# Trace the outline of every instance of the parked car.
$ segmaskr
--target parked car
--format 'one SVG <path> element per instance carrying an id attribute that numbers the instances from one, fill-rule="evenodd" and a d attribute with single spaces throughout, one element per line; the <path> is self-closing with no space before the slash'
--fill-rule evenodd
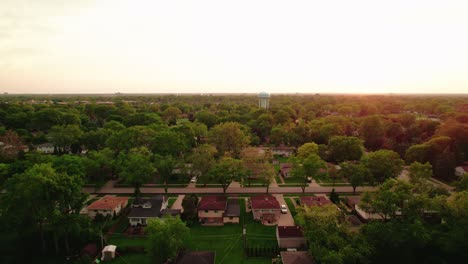
<path id="1" fill-rule="evenodd" d="M 191 183 L 195 183 L 197 181 L 197 177 L 192 177 L 190 181 Z"/>
<path id="2" fill-rule="evenodd" d="M 286 214 L 288 211 L 287 206 L 283 204 L 282 206 L 281 204 L 281 212 L 282 214 Z"/>

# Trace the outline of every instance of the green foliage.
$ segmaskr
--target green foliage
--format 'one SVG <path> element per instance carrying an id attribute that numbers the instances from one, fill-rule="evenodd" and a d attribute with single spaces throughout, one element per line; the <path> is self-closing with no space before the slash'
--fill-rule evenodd
<path id="1" fill-rule="evenodd" d="M 432 166 L 431 164 L 427 162 L 423 164 L 418 162 L 414 162 L 410 165 L 409 170 L 409 174 L 410 182 L 414 184 L 424 181 L 425 181 L 429 180 L 432 176 Z"/>
<path id="2" fill-rule="evenodd" d="M 183 212 L 181 215 L 182 220 L 186 222 L 188 226 L 190 226 L 195 223 L 197 222 L 198 216 L 198 212 L 197 208 L 198 202 L 198 198 L 196 194 L 191 194 L 185 196 L 182 202 Z"/>
<path id="3" fill-rule="evenodd" d="M 229 122 L 227 123 L 223 123 L 215 126 L 211 129 L 209 134 L 210 140 L 216 147 L 220 156 L 226 153 L 230 154 L 237 159 L 240 155 L 242 149 L 249 144 L 249 138 L 245 132 L 241 128 L 241 124 L 233 122 Z"/>
<path id="4" fill-rule="evenodd" d="M 291 172 L 291 176 L 301 179 L 302 189 L 304 193 L 305 188 L 308 184 L 308 177 L 317 177 L 318 173 L 321 168 L 326 168 L 326 163 L 316 154 L 311 154 L 306 158 L 302 160 L 296 157 L 291 158 L 293 165 Z"/>
<path id="5" fill-rule="evenodd" d="M 369 170 L 373 178 L 376 181 L 380 183 L 384 182 L 387 179 L 396 177 L 400 174 L 403 169 L 404 162 L 400 159 L 399 155 L 395 152 L 390 150 L 377 150 L 379 151 L 372 152 L 363 157 L 361 161 L 364 166 Z"/>
<path id="6" fill-rule="evenodd" d="M 246 175 L 246 171 L 244 167 L 243 162 L 233 158 L 227 157 L 220 160 L 209 172 L 207 176 L 211 178 L 222 186 L 224 194 L 225 193 L 229 185 L 234 179 L 239 181 Z"/>
<path id="7" fill-rule="evenodd" d="M 139 189 L 141 185 L 151 180 L 154 176 L 155 169 L 150 159 L 147 155 L 136 153 L 129 153 L 124 156 L 124 161 L 119 165 L 120 177 L 127 183 L 131 183 L 135 188 L 135 192 L 137 196 L 139 193 Z"/>
<path id="8" fill-rule="evenodd" d="M 361 186 L 366 182 L 372 181 L 369 170 L 362 164 L 358 164 L 349 162 L 344 162 L 339 164 L 341 168 L 338 172 L 339 177 L 343 178 L 347 178 L 349 182 L 353 188 L 353 193 L 355 193 L 356 187 Z"/>
<path id="9" fill-rule="evenodd" d="M 300 159 L 304 159 L 308 157 L 309 155 L 314 154 L 318 155 L 318 151 L 319 149 L 317 144 L 312 142 L 308 143 L 306 143 L 297 149 L 297 157 Z"/>
<path id="10" fill-rule="evenodd" d="M 345 227 L 345 223 L 341 214 L 334 205 L 327 205 L 320 207 L 316 206 L 312 207 L 302 207 L 298 208 L 297 220 L 297 224 L 303 228 L 304 235 L 309 244 L 309 251 L 317 263 L 369 263 L 368 257 L 370 253 L 369 245 L 359 235 L 348 232 Z"/>
<path id="11" fill-rule="evenodd" d="M 372 150 L 378 149 L 383 145 L 384 141 L 384 130 L 382 122 L 380 116 L 370 116 L 363 119 L 360 128 L 360 134 L 363 137 L 366 147 Z"/>
<path id="12" fill-rule="evenodd" d="M 164 263 L 167 259 L 176 257 L 178 250 L 182 248 L 185 244 L 190 235 L 190 230 L 179 217 L 169 217 L 171 216 L 160 219 L 153 219 L 149 220 L 145 231 L 148 237 L 148 244 L 146 250 L 151 257 L 154 263 Z"/>
<path id="13" fill-rule="evenodd" d="M 351 160 L 360 160 L 363 154 L 363 148 L 364 148 L 360 139 L 355 137 L 339 136 L 334 136 L 329 141 L 328 147 L 330 159 L 337 162 L 341 162 Z"/>

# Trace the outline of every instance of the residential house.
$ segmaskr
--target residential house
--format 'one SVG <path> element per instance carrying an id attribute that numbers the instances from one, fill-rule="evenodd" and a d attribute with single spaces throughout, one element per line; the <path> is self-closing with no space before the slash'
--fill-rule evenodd
<path id="1" fill-rule="evenodd" d="M 314 263 L 313 259 L 307 251 L 282 251 L 280 252 L 282 263 L 285 264 L 312 264 Z"/>
<path id="2" fill-rule="evenodd" d="M 346 203 L 356 214 L 360 219 L 361 220 L 365 222 L 372 220 L 382 220 L 383 218 L 381 215 L 374 213 L 364 211 L 363 209 L 359 207 L 359 205 L 361 198 L 360 196 L 348 196 L 346 199 Z"/>
<path id="3" fill-rule="evenodd" d="M 306 241 L 301 227 L 297 226 L 277 226 L 276 233 L 279 248 L 304 248 L 306 245 Z"/>
<path id="4" fill-rule="evenodd" d="M 164 195 L 157 195 L 150 198 L 140 198 L 136 199 L 132 205 L 131 211 L 128 216 L 129 222 L 131 226 L 146 226 L 149 219 L 154 219 L 159 218 L 166 214 L 172 215 L 176 215 L 180 214 L 180 210 L 172 210 L 167 208 L 168 202 Z"/>
<path id="5" fill-rule="evenodd" d="M 280 205 L 276 198 L 271 195 L 263 194 L 265 195 L 260 195 L 254 196 L 250 198 L 250 204 L 252 211 L 254 219 L 260 221 L 265 224 L 272 224 L 276 223 L 279 218 L 281 214 L 281 210 Z"/>
<path id="6" fill-rule="evenodd" d="M 215 262 L 216 256 L 216 252 L 214 251 L 192 251 L 190 252 L 184 251 L 179 253 L 175 261 L 173 262 L 176 264 L 214 264 Z"/>
<path id="7" fill-rule="evenodd" d="M 280 174 L 285 178 L 287 178 L 291 177 L 292 164 L 290 163 L 281 163 L 280 166 Z"/>
<path id="8" fill-rule="evenodd" d="M 53 154 L 54 152 L 54 145 L 50 143 L 44 143 L 42 144 L 36 145 L 36 148 L 37 152 L 45 154 Z"/>
<path id="9" fill-rule="evenodd" d="M 204 225 L 223 225 L 226 223 L 239 223 L 240 211 L 240 207 L 239 203 L 237 199 L 228 199 L 223 196 L 218 196 L 210 195 L 202 197 L 198 205 L 198 217 L 200 222 Z"/>
<path id="10" fill-rule="evenodd" d="M 328 204 L 332 204 L 332 203 L 327 197 L 323 196 L 301 196 L 300 199 L 301 204 L 307 206 L 311 207 L 315 206 L 319 206 L 320 207 Z"/>
<path id="11" fill-rule="evenodd" d="M 88 216 L 94 219 L 98 213 L 99 214 L 105 216 L 110 216 L 112 217 L 119 214 L 128 204 L 128 197 L 119 197 L 106 195 L 100 199 L 92 203 L 86 208 Z"/>

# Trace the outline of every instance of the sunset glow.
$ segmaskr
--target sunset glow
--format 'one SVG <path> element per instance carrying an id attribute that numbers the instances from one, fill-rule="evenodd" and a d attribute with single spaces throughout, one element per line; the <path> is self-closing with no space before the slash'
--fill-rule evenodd
<path id="1" fill-rule="evenodd" d="M 86 0 L 78 1 L 1 0 L 0 5 L 0 92 L 17 93 L 209 93 L 221 92 L 250 93 L 266 90 L 275 93 L 468 93 L 468 0 L 427 1 L 217 1 Z"/>

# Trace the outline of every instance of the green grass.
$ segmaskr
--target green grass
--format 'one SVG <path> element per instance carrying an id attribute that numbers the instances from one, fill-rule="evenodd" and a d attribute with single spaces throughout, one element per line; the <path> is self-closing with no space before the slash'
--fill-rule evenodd
<path id="1" fill-rule="evenodd" d="M 112 244 L 117 246 L 118 247 L 126 247 L 130 246 L 134 247 L 135 246 L 145 247 L 147 241 L 145 236 L 127 236 L 123 234 L 119 233 L 114 233 L 110 239 L 108 241 L 109 244 Z"/>
<path id="2" fill-rule="evenodd" d="M 287 205 L 289 210 L 291 213 L 293 217 L 295 217 L 297 213 L 294 203 L 295 203 L 294 200 L 296 198 L 284 198 L 285 201 Z"/>
<path id="3" fill-rule="evenodd" d="M 172 198 L 168 198 L 168 208 L 171 208 L 174 203 L 177 199 L 178 198 L 170 197 Z"/>

